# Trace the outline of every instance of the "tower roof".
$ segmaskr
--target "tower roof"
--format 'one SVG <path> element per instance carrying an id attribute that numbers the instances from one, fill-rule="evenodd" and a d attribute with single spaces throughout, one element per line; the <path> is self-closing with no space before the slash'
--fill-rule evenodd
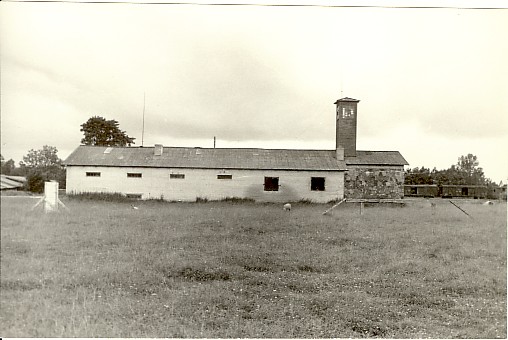
<path id="1" fill-rule="evenodd" d="M 334 104 L 336 104 L 340 102 L 359 102 L 360 100 L 355 99 L 347 97 L 343 97 L 345 98 L 338 99 Z"/>

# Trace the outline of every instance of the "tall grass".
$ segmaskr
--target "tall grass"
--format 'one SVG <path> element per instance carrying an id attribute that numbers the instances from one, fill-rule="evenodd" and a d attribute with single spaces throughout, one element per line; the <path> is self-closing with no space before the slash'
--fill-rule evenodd
<path id="1" fill-rule="evenodd" d="M 129 203 L 65 199 L 70 211 L 46 215 L 39 211 L 29 212 L 33 199 L 2 198 L 2 218 L 1 335 L 9 337 L 278 337 L 286 338 L 345 337 L 447 338 L 451 337 L 488 338 L 506 338 L 506 203 L 492 206 L 464 202 L 462 206 L 473 218 L 441 200 L 434 212 L 422 201 L 415 201 L 403 208 L 369 206 L 361 216 L 357 205 L 340 205 L 329 217 L 321 214 L 329 206 L 307 203 L 295 204 L 291 212 L 284 212 L 280 205 L 231 202 L 183 203 L 139 202 L 135 211 Z"/>

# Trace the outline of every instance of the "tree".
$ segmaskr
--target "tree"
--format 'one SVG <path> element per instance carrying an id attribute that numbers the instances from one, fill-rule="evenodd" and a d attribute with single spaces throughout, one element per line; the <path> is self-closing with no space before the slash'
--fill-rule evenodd
<path id="1" fill-rule="evenodd" d="M 25 155 L 20 163 L 21 168 L 23 168 L 27 174 L 27 188 L 29 191 L 41 193 L 44 189 L 44 182 L 47 181 L 54 180 L 58 181 L 61 188 L 65 188 L 65 178 L 66 176 L 64 167 L 62 165 L 62 161 L 57 154 L 58 151 L 56 147 L 45 145 L 41 150 L 29 150 L 27 155 Z"/>
<path id="2" fill-rule="evenodd" d="M 85 145 L 110 146 L 124 146 L 134 144 L 135 138 L 128 136 L 125 131 L 120 130 L 118 121 L 114 120 L 106 120 L 105 118 L 98 116 L 90 117 L 87 122 L 81 125 L 80 131 L 84 133 L 84 138 L 80 141 Z"/>
<path id="3" fill-rule="evenodd" d="M 471 154 L 466 155 L 468 156 L 462 156 L 458 158 L 457 169 L 460 173 L 461 172 L 465 182 L 464 184 L 475 185 L 484 185 L 486 182 L 483 170 L 479 165 L 479 161 L 478 161 L 477 157 Z"/>
<path id="4" fill-rule="evenodd" d="M 490 179 L 486 179 L 482 169 L 476 156 L 469 154 L 466 156 L 462 156 L 458 158 L 458 163 L 447 169 L 442 170 L 438 170 L 435 168 L 431 171 L 425 167 L 410 169 L 406 170 L 405 177 L 405 184 L 409 185 L 416 184 L 458 185 L 490 185 Z"/>
<path id="5" fill-rule="evenodd" d="M 5 161 L 3 156 L 1 155 L 0 154 L 1 164 L 1 173 L 5 175 L 12 175 L 13 172 L 15 168 L 15 164 L 14 160 L 10 159 L 7 161 Z"/>
<path id="6" fill-rule="evenodd" d="M 448 169 L 438 171 L 436 170 L 433 174 L 433 180 L 435 184 L 440 185 L 457 185 L 466 184 L 465 178 L 463 173 L 457 169 L 456 165 L 453 165 Z"/>
<path id="7" fill-rule="evenodd" d="M 25 155 L 20 163 L 21 166 L 25 166 L 29 168 L 40 168 L 54 166 L 61 166 L 62 162 L 57 155 L 58 149 L 52 146 L 44 145 L 42 149 L 38 150 L 29 150 L 27 155 Z"/>
<path id="8" fill-rule="evenodd" d="M 422 166 L 421 168 L 415 168 L 406 170 L 405 177 L 405 184 L 408 185 L 431 184 L 433 184 L 433 180 L 430 169 L 426 168 Z"/>

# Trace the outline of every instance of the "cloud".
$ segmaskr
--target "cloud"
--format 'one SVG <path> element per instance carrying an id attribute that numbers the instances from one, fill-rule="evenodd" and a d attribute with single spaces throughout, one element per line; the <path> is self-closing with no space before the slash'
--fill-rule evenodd
<path id="1" fill-rule="evenodd" d="M 141 142 L 143 93 L 146 97 L 145 144 L 162 143 L 172 145 L 209 145 L 214 135 L 224 145 L 333 148 L 335 143 L 335 114 L 333 102 L 343 95 L 359 99 L 358 142 L 367 149 L 401 150 L 411 158 L 424 145 L 438 141 L 439 149 L 451 149 L 457 158 L 462 152 L 458 140 L 470 139 L 480 148 L 492 148 L 492 140 L 505 135 L 507 129 L 508 43 L 500 34 L 508 29 L 505 11 L 368 9 L 287 8 L 212 6 L 142 6 L 95 4 L 9 4 L 3 6 L 1 25 L 2 51 L 2 151 L 25 150 L 52 143 L 62 151 L 75 149 L 81 138 L 80 125 L 94 114 L 119 121 L 121 129 Z M 427 152 L 425 165 L 433 163 L 432 154 Z M 498 169 L 507 168 L 499 162 Z"/>

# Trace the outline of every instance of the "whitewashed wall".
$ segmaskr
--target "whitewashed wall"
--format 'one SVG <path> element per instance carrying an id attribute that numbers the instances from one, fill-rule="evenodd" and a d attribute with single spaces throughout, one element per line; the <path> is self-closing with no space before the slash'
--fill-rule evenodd
<path id="1" fill-rule="evenodd" d="M 210 200 L 218 200 L 228 197 L 251 198 L 257 201 L 276 202 L 296 201 L 306 199 L 315 202 L 324 203 L 344 197 L 344 172 L 338 171 L 289 171 L 267 170 L 239 170 L 185 169 L 109 167 L 97 167 L 67 166 L 66 193 L 95 192 L 102 192 L 130 194 L 141 194 L 143 199 L 160 198 L 167 200 L 195 201 L 197 197 L 206 198 Z M 264 176 L 279 177 L 279 191 L 264 191 Z M 325 191 L 311 191 L 311 177 L 325 177 Z M 170 179 L 170 173 L 185 174 L 185 179 Z M 101 177 L 87 177 L 85 172 L 101 172 Z M 142 178 L 128 178 L 126 173 L 142 173 Z M 232 179 L 217 179 L 217 174 L 232 174 Z"/>

